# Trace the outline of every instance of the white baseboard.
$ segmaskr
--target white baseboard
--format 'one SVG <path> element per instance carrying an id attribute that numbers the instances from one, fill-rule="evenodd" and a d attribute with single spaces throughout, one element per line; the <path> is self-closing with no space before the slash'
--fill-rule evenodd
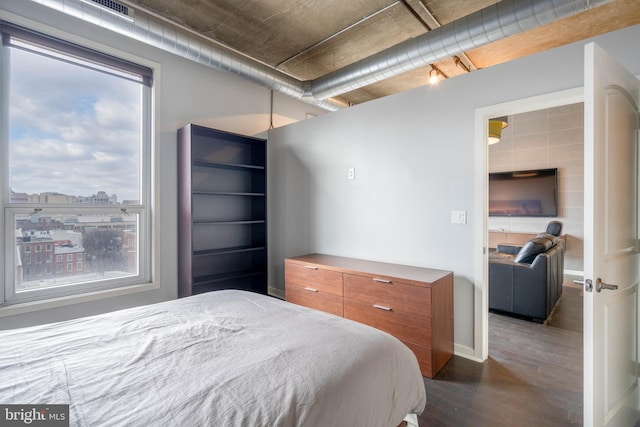
<path id="1" fill-rule="evenodd" d="M 454 355 L 462 357 L 479 363 L 483 363 L 485 361 L 480 359 L 475 356 L 475 352 L 473 348 L 460 344 L 454 343 Z"/>

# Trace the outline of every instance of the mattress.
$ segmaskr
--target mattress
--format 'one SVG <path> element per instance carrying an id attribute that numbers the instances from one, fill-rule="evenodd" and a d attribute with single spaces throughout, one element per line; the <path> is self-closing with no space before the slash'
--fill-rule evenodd
<path id="1" fill-rule="evenodd" d="M 407 414 L 421 414 L 426 402 L 425 386 L 414 354 L 396 338 L 365 325 L 262 295 L 243 291 L 225 290 L 70 321 L 0 332 L 0 404 L 69 404 L 69 424 L 81 426 L 120 425 L 205 426 L 397 426 Z"/>

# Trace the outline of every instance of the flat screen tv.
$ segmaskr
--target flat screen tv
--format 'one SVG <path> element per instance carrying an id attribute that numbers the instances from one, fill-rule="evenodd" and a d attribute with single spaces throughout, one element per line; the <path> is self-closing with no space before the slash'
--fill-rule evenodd
<path id="1" fill-rule="evenodd" d="M 558 217 L 557 178 L 557 168 L 547 169 L 529 170 L 493 173 L 489 173 L 489 216 L 530 217 Z"/>

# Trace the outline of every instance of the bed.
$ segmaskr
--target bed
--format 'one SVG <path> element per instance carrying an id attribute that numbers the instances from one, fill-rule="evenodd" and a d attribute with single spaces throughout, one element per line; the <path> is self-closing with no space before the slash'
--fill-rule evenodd
<path id="1" fill-rule="evenodd" d="M 421 414 L 426 402 L 425 386 L 415 357 L 411 351 L 394 337 L 365 325 L 262 295 L 243 291 L 223 290 L 156 304 L 138 307 L 70 321 L 0 332 L 0 404 L 69 404 L 70 425 L 89 426 L 111 425 L 214 426 L 340 426 L 395 427 L 409 414 Z M 408 420 L 417 423 L 417 417 L 409 415 Z"/>

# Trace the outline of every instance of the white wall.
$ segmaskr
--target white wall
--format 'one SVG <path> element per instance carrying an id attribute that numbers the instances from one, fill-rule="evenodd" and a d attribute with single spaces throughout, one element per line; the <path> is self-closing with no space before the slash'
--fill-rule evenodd
<path id="1" fill-rule="evenodd" d="M 474 283 L 474 263 L 481 248 L 474 240 L 476 228 L 484 226 L 474 222 L 474 187 L 475 183 L 474 132 L 475 109 L 581 86 L 583 82 L 583 41 L 442 82 L 436 87 L 423 87 L 281 128 L 269 132 L 270 249 L 271 283 L 275 293 L 283 290 L 283 257 L 315 252 L 452 270 L 455 274 L 455 340 L 458 353 L 472 357 L 479 354 L 475 340 L 481 317 L 474 309 L 482 295 L 482 283 Z M 640 25 L 596 38 L 598 42 L 636 74 L 640 71 Z M 451 210 L 467 210 L 469 222 L 465 225 L 450 224 Z M 347 180 L 347 169 L 355 166 L 356 180 Z"/>
<path id="2" fill-rule="evenodd" d="M 177 298 L 177 190 L 176 129 L 190 122 L 247 135 L 264 137 L 270 124 L 270 90 L 228 74 L 219 72 L 114 34 L 32 2 L 24 1 L 1 2 L 0 19 L 79 42 L 88 43 L 94 47 L 157 64 L 154 85 L 156 100 L 155 122 L 156 129 L 154 145 L 157 164 L 157 182 L 156 191 L 159 227 L 156 243 L 160 253 L 157 279 L 160 285 L 157 290 L 57 308 L 10 316 L 0 316 L 0 329 L 10 328 L 86 315 Z M 324 111 L 310 105 L 275 93 L 273 125 L 278 126 L 305 119 L 308 113 L 322 115 Z"/>

